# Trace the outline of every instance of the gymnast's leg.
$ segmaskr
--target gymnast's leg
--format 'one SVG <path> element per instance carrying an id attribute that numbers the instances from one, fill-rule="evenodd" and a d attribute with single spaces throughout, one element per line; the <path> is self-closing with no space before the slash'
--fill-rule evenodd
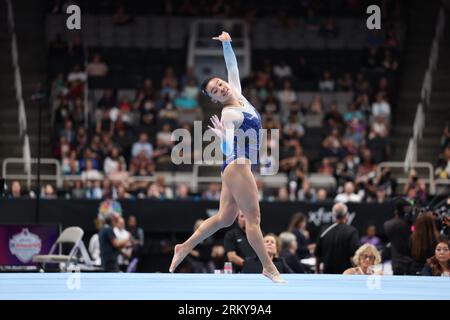
<path id="1" fill-rule="evenodd" d="M 246 223 L 246 237 L 258 256 L 263 266 L 263 274 L 275 282 L 285 282 L 281 277 L 276 267 L 268 255 L 264 245 L 262 232 L 260 226 L 260 213 L 258 193 L 256 182 L 251 169 L 249 160 L 245 164 L 239 163 L 234 162 L 230 163 L 225 169 L 222 176 L 223 184 L 227 185 L 235 200 L 240 211 L 245 215 Z"/>
<path id="2" fill-rule="evenodd" d="M 174 249 L 174 255 L 171 264 L 169 268 L 169 272 L 174 272 L 176 268 L 183 260 L 195 247 L 199 243 L 213 234 L 218 230 L 229 226 L 233 224 L 238 214 L 238 207 L 230 191 L 226 185 L 222 183 L 221 195 L 220 199 L 219 212 L 215 215 L 205 220 L 192 235 L 192 236 L 183 243 L 176 245 Z"/>

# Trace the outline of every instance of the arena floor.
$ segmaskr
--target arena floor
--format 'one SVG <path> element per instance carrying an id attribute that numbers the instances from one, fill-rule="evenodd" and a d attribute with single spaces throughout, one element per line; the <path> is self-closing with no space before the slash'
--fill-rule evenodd
<path id="1" fill-rule="evenodd" d="M 0 277 L 0 299 L 5 300 L 27 299 L 36 300 L 46 299 L 67 300 L 75 299 L 98 300 L 115 300 L 119 299 L 146 300 L 306 300 L 418 300 L 426 299 L 450 300 L 450 278 L 436 277 L 403 277 L 385 276 L 381 277 L 328 275 L 285 275 L 288 284 L 274 284 L 261 275 L 253 274 L 141 274 L 120 273 L 116 274 L 94 273 L 69 274 L 65 273 L 2 273 Z"/>

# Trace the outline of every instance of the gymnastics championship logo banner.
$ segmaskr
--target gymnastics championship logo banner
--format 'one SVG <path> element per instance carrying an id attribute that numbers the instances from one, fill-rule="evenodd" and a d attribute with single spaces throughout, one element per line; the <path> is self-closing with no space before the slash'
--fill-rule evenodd
<path id="1" fill-rule="evenodd" d="M 0 225 L 0 265 L 17 266 L 32 265 L 32 256 L 39 254 L 47 254 L 57 239 L 59 234 L 59 230 L 58 226 L 48 225 Z"/>

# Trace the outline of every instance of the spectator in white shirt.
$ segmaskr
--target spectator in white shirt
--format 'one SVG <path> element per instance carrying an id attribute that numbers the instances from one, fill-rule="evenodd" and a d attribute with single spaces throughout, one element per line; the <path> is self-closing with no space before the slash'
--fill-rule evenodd
<path id="1" fill-rule="evenodd" d="M 125 222 L 124 220 L 121 216 L 118 220 L 117 226 L 115 227 L 114 228 L 114 233 L 119 241 L 131 240 L 131 235 L 125 228 Z M 122 271 L 126 270 L 126 267 L 129 263 L 129 259 L 131 258 L 132 250 L 132 246 L 128 246 L 121 249 L 120 250 L 120 255 L 118 255 L 118 261 L 119 267 Z"/>
<path id="2" fill-rule="evenodd" d="M 378 93 L 376 99 L 376 100 L 372 105 L 372 115 L 375 117 L 381 117 L 385 119 L 387 121 L 390 116 L 391 112 L 389 103 L 386 101 L 384 96 L 382 93 Z"/>
<path id="3" fill-rule="evenodd" d="M 78 81 L 85 82 L 87 78 L 86 75 L 87 74 L 83 71 L 81 71 L 81 69 L 79 65 L 75 65 L 73 69 L 69 74 L 67 79 L 69 83 L 70 82 L 73 82 Z"/>
<path id="4" fill-rule="evenodd" d="M 354 193 L 354 186 L 353 182 L 346 182 L 344 186 L 344 192 L 339 194 L 335 197 L 335 202 L 347 203 L 348 202 L 361 202 L 362 198 L 362 196 L 363 195 Z"/>
<path id="5" fill-rule="evenodd" d="M 90 254 L 95 266 L 101 266 L 100 246 L 98 232 L 97 232 L 91 238 L 90 237 L 88 250 Z M 94 220 L 94 223 L 97 231 L 99 231 L 103 226 L 103 222 L 99 219 L 98 218 Z"/>
<path id="6" fill-rule="evenodd" d="M 278 79 L 289 78 L 292 76 L 292 70 L 290 66 L 284 61 L 281 61 L 280 64 L 276 64 L 273 69 L 273 73 Z"/>
<path id="7" fill-rule="evenodd" d="M 136 157 L 142 150 L 144 150 L 148 159 L 152 159 L 153 153 L 153 148 L 152 144 L 148 141 L 148 137 L 147 133 L 144 132 L 140 134 L 139 139 L 138 141 L 133 144 L 132 149 L 132 157 Z"/>
<path id="8" fill-rule="evenodd" d="M 81 176 L 83 181 L 90 180 L 102 180 L 103 178 L 103 174 L 98 171 L 99 170 L 93 168 L 93 163 L 92 159 L 87 159 L 86 162 L 86 167 L 84 171 L 82 172 Z"/>
<path id="9" fill-rule="evenodd" d="M 126 160 L 120 155 L 119 148 L 115 147 L 111 149 L 111 153 L 110 154 L 105 160 L 103 166 L 103 170 L 107 176 L 113 172 L 117 171 L 119 166 L 119 162 Z"/>
<path id="10" fill-rule="evenodd" d="M 284 85 L 283 90 L 278 93 L 278 98 L 281 104 L 282 109 L 288 110 L 292 104 L 296 102 L 297 100 L 297 96 L 295 92 L 292 88 L 292 86 L 291 81 L 287 80 L 284 83 Z"/>
<path id="11" fill-rule="evenodd" d="M 88 64 L 87 68 L 87 72 L 90 77 L 104 77 L 108 72 L 108 67 L 101 59 L 101 58 L 100 54 L 96 53 L 93 58 L 93 61 Z"/>
<path id="12" fill-rule="evenodd" d="M 335 81 L 332 77 L 330 72 L 329 71 L 325 71 L 323 75 L 323 77 L 319 82 L 319 90 L 322 92 L 333 92 L 335 89 Z"/>

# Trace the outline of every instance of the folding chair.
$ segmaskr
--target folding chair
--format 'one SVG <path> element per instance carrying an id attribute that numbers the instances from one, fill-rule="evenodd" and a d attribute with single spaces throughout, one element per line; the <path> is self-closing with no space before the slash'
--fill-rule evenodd
<path id="1" fill-rule="evenodd" d="M 77 227 L 68 227 L 62 232 L 52 247 L 47 255 L 37 255 L 33 256 L 32 261 L 36 263 L 42 264 L 42 267 L 45 271 L 45 265 L 49 263 L 56 263 L 64 265 L 63 271 L 67 271 L 70 263 L 84 263 L 89 267 L 93 267 L 93 263 L 83 243 L 82 239 L 84 232 L 81 228 Z M 64 243 L 72 243 L 73 245 L 70 251 L 67 255 L 61 254 L 56 254 L 55 252 L 58 246 Z M 78 258 L 78 254 L 80 254 L 82 258 Z"/>

